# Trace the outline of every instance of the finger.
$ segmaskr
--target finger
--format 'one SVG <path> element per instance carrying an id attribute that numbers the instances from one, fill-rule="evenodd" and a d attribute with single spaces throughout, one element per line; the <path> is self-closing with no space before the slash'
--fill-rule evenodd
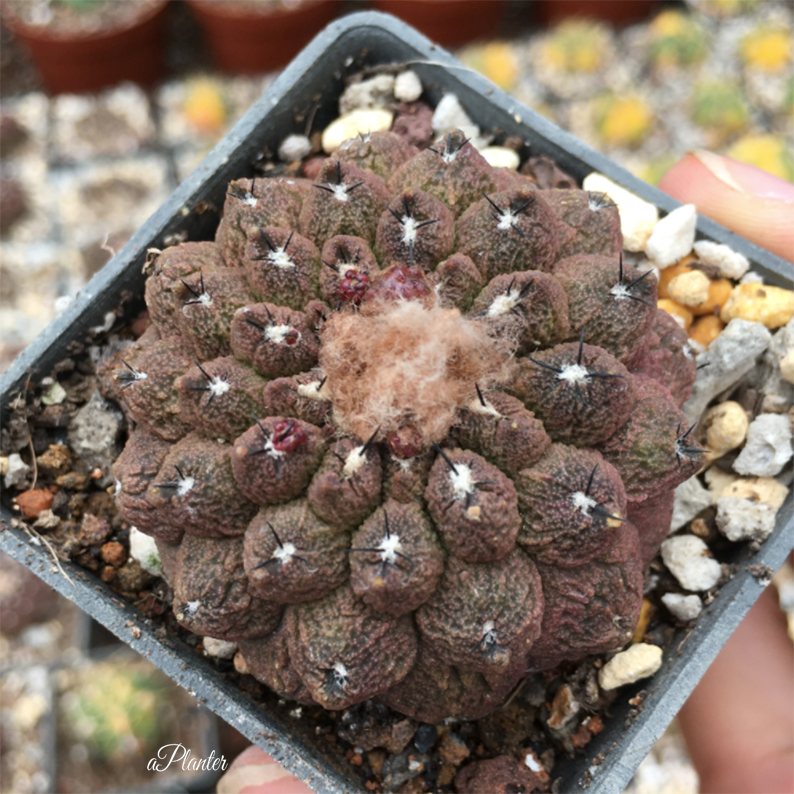
<path id="1" fill-rule="evenodd" d="M 783 258 L 794 261 L 794 185 L 754 167 L 707 151 L 695 150 L 686 155 L 665 174 L 659 185 L 660 189 L 682 202 L 694 204 L 700 213 Z"/>
<path id="2" fill-rule="evenodd" d="M 773 587 L 768 587 L 720 653 L 682 709 L 679 716 L 690 754 L 700 777 L 702 794 L 783 794 L 794 790 L 794 685 L 791 672 L 794 667 L 794 647 L 787 635 L 785 622 Z"/>
<path id="3" fill-rule="evenodd" d="M 217 786 L 217 794 L 313 794 L 310 788 L 286 771 L 273 758 L 256 746 L 251 746 L 242 752 L 233 762 L 230 768 L 219 780 Z"/>

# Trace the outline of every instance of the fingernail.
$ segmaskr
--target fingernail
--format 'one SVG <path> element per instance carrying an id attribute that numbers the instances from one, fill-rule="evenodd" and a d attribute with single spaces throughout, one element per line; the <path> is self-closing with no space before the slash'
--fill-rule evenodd
<path id="1" fill-rule="evenodd" d="M 733 189 L 742 193 L 754 195 L 761 198 L 794 202 L 794 185 L 776 176 L 755 167 L 706 150 L 693 150 L 689 152 L 694 156 L 718 179 Z"/>

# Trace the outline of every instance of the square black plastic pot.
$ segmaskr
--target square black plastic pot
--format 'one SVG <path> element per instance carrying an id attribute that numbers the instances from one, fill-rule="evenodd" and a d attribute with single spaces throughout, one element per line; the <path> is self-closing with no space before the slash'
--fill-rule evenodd
<path id="1" fill-rule="evenodd" d="M 499 90 L 402 22 L 380 13 L 364 12 L 333 22 L 301 53 L 196 170 L 91 281 L 70 306 L 27 349 L 0 380 L 0 405 L 6 409 L 31 375 L 34 382 L 49 374 L 56 363 L 69 355 L 69 344 L 83 339 L 90 328 L 102 325 L 107 312 L 118 309 L 123 295 L 142 296 L 145 277 L 142 271 L 148 248 L 161 248 L 174 234 L 189 240 L 212 239 L 229 180 L 255 174 L 254 165 L 265 147 L 273 152 L 287 134 L 304 131 L 305 119 L 313 113 L 313 130 L 322 130 L 337 114 L 337 99 L 344 86 L 344 75 L 380 63 L 408 63 L 420 75 L 430 101 L 436 103 L 445 92 L 455 92 L 468 112 L 483 129 L 498 129 L 526 140 L 533 154 L 546 154 L 579 180 L 595 169 L 669 213 L 679 203 L 654 189 Z M 664 665 L 653 678 L 622 691 L 603 732 L 588 745 L 585 758 L 560 761 L 553 771 L 562 791 L 620 792 L 763 589 L 746 567 L 758 563 L 777 571 L 794 544 L 794 500 L 791 493 L 778 514 L 776 530 L 753 556 L 745 543 L 736 545 L 731 561 L 739 569 L 690 632 L 680 631 L 665 653 Z M 94 576 L 63 562 L 74 586 L 58 572 L 44 548 L 31 544 L 28 535 L 10 524 L 12 516 L 5 508 L 2 514 L 6 529 L 0 533 L 0 548 L 23 563 L 155 664 L 319 793 L 360 791 L 361 783 L 326 755 L 319 739 L 296 723 L 255 703 L 193 651 L 172 638 L 158 639 L 153 626 Z M 702 217 L 698 220 L 698 237 L 723 242 L 745 255 L 768 283 L 789 287 L 794 271 L 790 264 Z M 642 687 L 647 691 L 642 712 L 636 716 L 627 701 Z M 126 303 L 129 316 L 142 306 L 140 300 Z M 606 758 L 599 766 L 591 766 L 591 760 L 601 752 Z"/>

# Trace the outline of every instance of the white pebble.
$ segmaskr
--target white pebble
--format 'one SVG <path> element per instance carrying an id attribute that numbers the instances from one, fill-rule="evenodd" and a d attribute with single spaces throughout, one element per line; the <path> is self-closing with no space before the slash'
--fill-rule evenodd
<path id="1" fill-rule="evenodd" d="M 57 528 L 60 524 L 60 518 L 50 509 L 41 512 L 34 523 L 34 527 L 49 529 Z"/>
<path id="2" fill-rule="evenodd" d="M 701 420 L 701 427 L 706 427 L 706 443 L 713 458 L 719 457 L 724 454 L 739 447 L 745 440 L 749 427 L 749 421 L 746 411 L 738 402 L 728 400 L 713 406 L 706 411 Z"/>
<path id="3" fill-rule="evenodd" d="M 312 152 L 312 143 L 306 135 L 291 134 L 284 139 L 280 145 L 278 151 L 278 155 L 281 160 L 285 162 L 292 162 L 301 160 Z"/>
<path id="4" fill-rule="evenodd" d="M 58 381 L 54 381 L 46 392 L 42 395 L 41 400 L 42 404 L 50 406 L 49 405 L 61 404 L 67 398 L 67 393 Z"/>
<path id="5" fill-rule="evenodd" d="M 221 659 L 231 659 L 237 651 L 237 643 L 205 636 L 202 640 L 203 647 L 207 655 Z"/>
<path id="6" fill-rule="evenodd" d="M 461 130 L 466 137 L 471 139 L 476 148 L 483 148 L 480 137 L 480 129 L 470 118 L 460 103 L 458 98 L 455 94 L 449 93 L 444 95 L 437 105 L 432 118 L 432 127 L 437 136 L 457 129 Z"/>
<path id="7" fill-rule="evenodd" d="M 783 379 L 789 383 L 794 384 L 794 349 L 791 349 L 780 361 L 779 367 Z"/>
<path id="8" fill-rule="evenodd" d="M 391 75 L 383 74 L 348 86 L 340 97 L 339 104 L 340 116 L 358 109 L 367 109 L 383 107 L 391 102 L 394 97 L 395 78 Z"/>
<path id="9" fill-rule="evenodd" d="M 695 595 L 686 595 L 675 593 L 667 593 L 661 597 L 662 602 L 675 618 L 681 621 L 690 621 L 696 619 L 700 614 L 702 610 L 702 602 L 699 596 Z"/>
<path id="10" fill-rule="evenodd" d="M 776 511 L 770 504 L 729 496 L 723 496 L 717 500 L 717 510 L 716 523 L 719 530 L 731 541 L 752 540 L 762 542 L 768 538 L 774 530 Z"/>
<path id="11" fill-rule="evenodd" d="M 322 137 L 322 148 L 328 154 L 335 152 L 343 142 L 360 134 L 389 130 L 393 120 L 393 113 L 385 109 L 372 109 L 368 110 L 355 110 L 334 120 L 324 131 Z"/>
<path id="12" fill-rule="evenodd" d="M 694 250 L 696 255 L 701 262 L 718 268 L 723 277 L 739 280 L 748 271 L 749 262 L 745 256 L 735 251 L 726 245 L 707 240 L 701 240 L 694 243 Z"/>
<path id="13" fill-rule="evenodd" d="M 156 545 L 154 538 L 140 531 L 136 527 L 132 527 L 129 534 L 130 548 L 130 557 L 138 561 L 141 567 L 153 576 L 158 576 L 162 575 L 162 569 L 159 551 Z"/>
<path id="14" fill-rule="evenodd" d="M 738 474 L 762 476 L 776 476 L 793 456 L 791 423 L 787 415 L 766 413 L 760 415 L 749 425 L 745 446 L 732 466 Z"/>
<path id="15" fill-rule="evenodd" d="M 697 307 L 703 304 L 708 298 L 711 281 L 702 271 L 693 270 L 675 277 L 668 283 L 668 292 L 671 299 L 685 306 Z"/>
<path id="16" fill-rule="evenodd" d="M 497 146 L 489 146 L 482 149 L 480 153 L 489 165 L 495 168 L 505 168 L 513 170 L 518 169 L 520 162 L 520 158 L 518 154 L 515 150 L 505 147 Z"/>
<path id="17" fill-rule="evenodd" d="M 18 453 L 13 453 L 8 456 L 6 473 L 4 479 L 4 484 L 7 489 L 23 483 L 28 475 L 30 468 L 22 459 Z"/>
<path id="18" fill-rule="evenodd" d="M 394 96 L 398 101 L 407 102 L 413 102 L 419 99 L 423 90 L 422 84 L 417 74 L 412 69 L 399 74 L 396 79 L 394 85 Z"/>
<path id="19" fill-rule="evenodd" d="M 764 283 L 764 277 L 760 274 L 754 271 L 748 271 L 739 281 L 740 284 L 755 283 Z"/>
<path id="20" fill-rule="evenodd" d="M 626 650 L 619 653 L 609 660 L 599 672 L 599 684 L 603 690 L 611 690 L 637 681 L 650 676 L 657 672 L 661 666 L 663 655 L 662 649 L 657 646 L 645 643 L 636 643 Z"/>
<path id="21" fill-rule="evenodd" d="M 600 173 L 594 172 L 584 178 L 583 188 L 587 191 L 597 194 L 605 193 L 618 207 L 625 250 L 633 252 L 644 251 L 648 240 L 659 219 L 658 210 L 656 206 L 644 200 L 617 184 Z"/>
<path id="22" fill-rule="evenodd" d="M 694 204 L 686 204 L 674 210 L 657 223 L 645 247 L 645 253 L 658 268 L 663 269 L 677 262 L 692 250 L 694 241 L 697 218 L 696 208 Z"/>
<path id="23" fill-rule="evenodd" d="M 696 475 L 676 487 L 674 494 L 674 506 L 670 529 L 672 531 L 678 530 L 695 517 L 704 509 L 711 506 L 712 502 L 711 494 L 700 482 Z"/>
<path id="24" fill-rule="evenodd" d="M 716 585 L 721 576 L 721 565 L 711 557 L 708 548 L 702 539 L 693 535 L 679 535 L 667 539 L 661 545 L 662 558 L 667 567 L 684 589 L 696 592 L 705 591 Z"/>
<path id="25" fill-rule="evenodd" d="M 739 479 L 738 475 L 724 471 L 717 466 L 712 466 L 705 472 L 704 476 L 710 492 L 713 504 L 716 504 L 717 499 L 721 497 L 730 486 Z"/>

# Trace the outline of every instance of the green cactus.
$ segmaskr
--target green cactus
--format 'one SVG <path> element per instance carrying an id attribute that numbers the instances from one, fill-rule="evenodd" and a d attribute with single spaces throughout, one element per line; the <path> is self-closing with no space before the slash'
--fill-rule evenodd
<path id="1" fill-rule="evenodd" d="M 623 265 L 618 210 L 600 197 L 574 189 L 540 190 L 530 178 L 490 167 L 459 131 L 418 153 L 390 132 L 355 139 L 323 163 L 316 182 L 281 178 L 233 181 L 215 242 L 186 243 L 160 253 L 146 287 L 152 327 L 102 374 L 104 391 L 120 401 L 137 424 L 115 468 L 118 507 L 127 520 L 156 538 L 178 621 L 196 633 L 238 641 L 248 671 L 285 697 L 338 710 L 373 697 L 420 720 L 481 717 L 500 705 L 525 672 L 621 647 L 631 636 L 640 611 L 642 568 L 661 542 L 659 523 L 675 486 L 696 471 L 702 459 L 679 409 L 694 382 L 694 365 L 681 353 L 685 338 L 656 307 L 655 279 Z"/>

